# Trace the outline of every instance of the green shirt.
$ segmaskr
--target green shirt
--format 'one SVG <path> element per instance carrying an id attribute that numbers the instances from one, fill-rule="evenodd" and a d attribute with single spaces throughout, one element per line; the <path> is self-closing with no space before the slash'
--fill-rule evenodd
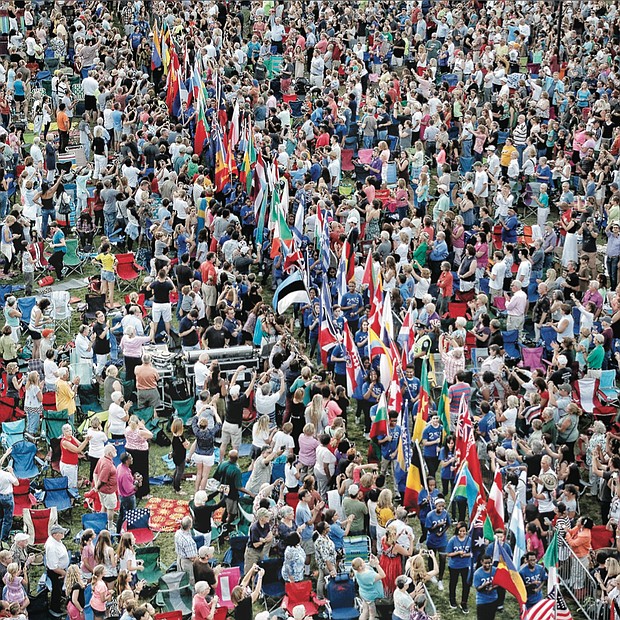
<path id="1" fill-rule="evenodd" d="M 342 502 L 343 511 L 346 517 L 353 515 L 355 516 L 350 529 L 353 532 L 360 532 L 364 531 L 364 522 L 365 516 L 369 513 L 366 504 L 356 499 L 349 497 L 345 497 Z"/>
<path id="2" fill-rule="evenodd" d="M 587 358 L 587 365 L 589 370 L 598 370 L 602 369 L 602 365 L 604 358 L 605 353 L 602 345 L 597 345 L 589 354 Z"/>
<path id="3" fill-rule="evenodd" d="M 427 243 L 423 242 L 414 250 L 413 255 L 413 260 L 418 262 L 420 266 L 424 267 L 426 264 L 427 255 L 428 247 Z"/>

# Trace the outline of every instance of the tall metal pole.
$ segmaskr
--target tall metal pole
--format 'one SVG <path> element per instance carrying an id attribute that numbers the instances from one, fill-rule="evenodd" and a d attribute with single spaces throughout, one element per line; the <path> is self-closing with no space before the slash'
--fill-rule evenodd
<path id="1" fill-rule="evenodd" d="M 558 63 L 562 62 L 561 61 L 561 37 L 562 33 L 563 11 L 563 0 L 557 0 L 558 10 L 557 35 L 557 39 L 556 43 L 557 47 Z"/>

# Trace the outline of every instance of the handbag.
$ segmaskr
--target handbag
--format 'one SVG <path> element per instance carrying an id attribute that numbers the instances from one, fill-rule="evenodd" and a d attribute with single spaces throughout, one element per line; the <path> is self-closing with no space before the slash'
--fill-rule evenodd
<path id="1" fill-rule="evenodd" d="M 64 191 L 60 198 L 58 207 L 58 211 L 60 214 L 67 215 L 71 213 L 71 204 L 70 200 Z"/>
<path id="2" fill-rule="evenodd" d="M 54 283 L 54 277 L 51 275 L 42 278 L 38 281 L 38 285 L 42 288 L 50 286 Z"/>

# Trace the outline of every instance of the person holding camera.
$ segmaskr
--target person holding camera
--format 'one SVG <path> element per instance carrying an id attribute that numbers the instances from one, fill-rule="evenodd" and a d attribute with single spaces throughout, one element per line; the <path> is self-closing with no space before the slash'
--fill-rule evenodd
<path id="1" fill-rule="evenodd" d="M 375 620 L 377 614 L 376 609 L 376 600 L 384 597 L 383 580 L 386 576 L 384 571 L 380 565 L 378 558 L 371 553 L 368 564 L 361 558 L 357 557 L 352 560 L 351 566 L 353 570 L 355 580 L 359 589 L 359 593 L 362 604 L 362 608 L 360 616 L 360 620 Z"/>
<path id="2" fill-rule="evenodd" d="M 233 614 L 234 620 L 247 620 L 253 617 L 252 605 L 257 601 L 261 594 L 262 588 L 262 582 L 265 571 L 254 563 L 247 571 L 243 579 L 240 584 L 234 587 L 231 593 L 231 599 L 234 605 Z M 254 585 L 250 589 L 250 583 L 255 579 Z"/>

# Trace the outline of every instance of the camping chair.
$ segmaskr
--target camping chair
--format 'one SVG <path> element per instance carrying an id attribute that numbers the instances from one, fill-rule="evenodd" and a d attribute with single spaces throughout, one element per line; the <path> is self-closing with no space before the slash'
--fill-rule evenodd
<path id="1" fill-rule="evenodd" d="M 537 302 L 539 298 L 538 287 L 538 282 L 530 282 L 528 285 L 527 294 L 529 304 L 533 304 Z"/>
<path id="2" fill-rule="evenodd" d="M 448 302 L 448 314 L 449 318 L 465 317 L 468 311 L 468 304 L 465 302 L 456 301 Z"/>
<path id="3" fill-rule="evenodd" d="M 588 377 L 577 380 L 573 385 L 573 400 L 580 406 L 582 410 L 593 415 L 595 419 L 603 421 L 609 427 L 616 417 L 618 412 L 615 406 L 602 404 L 599 395 L 604 396 L 599 389 L 600 383 L 598 379 Z"/>
<path id="4" fill-rule="evenodd" d="M 58 516 L 56 508 L 46 508 L 44 509 L 23 509 L 23 519 L 26 532 L 30 538 L 29 542 L 33 545 L 43 545 L 48 538 L 51 527 L 58 524 Z"/>
<path id="5" fill-rule="evenodd" d="M 365 561 L 369 560 L 371 549 L 370 538 L 367 536 L 352 536 L 344 538 L 344 565 L 345 571 L 351 571 L 351 563 L 354 558 L 360 557 Z"/>
<path id="6" fill-rule="evenodd" d="M 126 439 L 111 439 L 108 443 L 115 446 L 116 450 L 116 455 L 113 460 L 116 467 L 121 463 L 120 459 L 122 455 L 125 451 Z"/>
<path id="7" fill-rule="evenodd" d="M 118 276 L 118 283 L 119 289 L 124 291 L 133 287 L 133 282 L 139 278 L 141 271 L 144 271 L 144 268 L 135 262 L 135 255 L 131 252 L 123 254 L 117 254 L 116 257 L 117 263 L 116 268 L 116 272 Z"/>
<path id="8" fill-rule="evenodd" d="M 83 273 L 82 267 L 85 261 L 78 253 L 78 247 L 79 239 L 66 239 L 66 252 L 64 256 L 63 264 L 66 269 L 66 274 L 68 275 L 72 273 Z"/>
<path id="9" fill-rule="evenodd" d="M 360 163 L 364 165 L 368 165 L 371 163 L 374 149 L 360 149 L 358 152 L 358 159 Z"/>
<path id="10" fill-rule="evenodd" d="M 48 442 L 52 439 L 59 439 L 62 435 L 62 426 L 69 422 L 68 410 L 54 411 L 44 410 L 41 431 L 42 436 L 46 438 Z"/>
<path id="11" fill-rule="evenodd" d="M 106 296 L 101 294 L 85 294 L 85 302 L 87 305 L 84 315 L 85 322 L 93 321 L 96 317 L 96 313 L 100 311 L 106 313 L 106 309 L 105 305 L 106 301 Z"/>
<path id="12" fill-rule="evenodd" d="M 183 613 L 180 611 L 169 611 L 171 612 L 156 613 L 153 620 L 183 620 Z"/>
<path id="13" fill-rule="evenodd" d="M 261 594 L 267 611 L 271 611 L 280 604 L 285 594 L 284 582 L 282 578 L 281 573 L 283 563 L 282 559 L 276 558 L 269 558 L 260 562 L 259 565 L 265 572 L 263 576 Z M 267 600 L 277 601 L 270 607 Z"/>
<path id="14" fill-rule="evenodd" d="M 46 275 L 52 268 L 48 261 L 49 256 L 45 252 L 43 240 L 38 242 L 31 243 L 28 249 L 33 259 L 35 270 L 35 277 L 37 278 L 43 275 Z"/>
<path id="15" fill-rule="evenodd" d="M 613 370 L 602 370 L 600 379 L 599 388 L 608 403 L 618 401 L 618 389 L 616 386 L 616 371 L 612 369 Z"/>
<path id="16" fill-rule="evenodd" d="M 333 579 L 329 579 L 326 586 L 326 597 L 328 602 L 330 619 L 334 620 L 352 620 L 359 616 L 359 611 L 355 606 L 355 585 L 350 575 L 345 573 L 336 575 Z"/>
<path id="17" fill-rule="evenodd" d="M 581 312 L 578 306 L 573 306 L 571 312 L 573 319 L 573 333 L 577 336 L 580 332 Z"/>
<path id="18" fill-rule="evenodd" d="M 51 311 L 51 317 L 54 322 L 54 329 L 66 333 L 67 335 L 71 335 L 71 319 L 72 309 L 70 304 L 71 294 L 67 291 L 53 291 L 50 296 L 52 304 Z"/>
<path id="19" fill-rule="evenodd" d="M 388 187 L 396 187 L 398 181 L 397 170 L 396 162 L 390 160 L 387 165 L 387 170 L 386 183 Z"/>
<path id="20" fill-rule="evenodd" d="M 535 348 L 522 347 L 521 350 L 521 354 L 522 360 L 518 365 L 523 368 L 533 371 L 539 369 L 545 371 L 547 370 L 543 362 L 544 347 L 533 347 Z"/>
<path id="21" fill-rule="evenodd" d="M 2 427 L 1 442 L 4 449 L 8 449 L 16 443 L 25 440 L 26 419 L 24 418 L 19 420 L 8 422 L 2 422 Z"/>
<path id="22" fill-rule="evenodd" d="M 234 605 L 231 599 L 231 593 L 235 586 L 239 584 L 241 577 L 241 572 L 239 567 L 229 567 L 225 568 L 222 568 L 218 576 L 218 580 L 216 586 L 216 594 L 219 600 L 218 604 L 228 609 L 232 609 Z"/>
<path id="23" fill-rule="evenodd" d="M 552 327 L 548 326 L 544 326 L 540 328 L 540 335 L 544 345 L 545 350 L 548 352 L 552 352 L 552 343 L 557 341 L 557 333 Z"/>
<path id="24" fill-rule="evenodd" d="M 285 585 L 285 595 L 280 607 L 285 609 L 291 617 L 293 614 L 293 609 L 299 605 L 303 605 L 305 610 L 305 616 L 317 616 L 320 607 L 325 606 L 326 601 L 318 598 L 317 594 L 312 591 L 312 582 L 309 580 L 298 582 L 287 582 Z"/>
<path id="25" fill-rule="evenodd" d="M 107 529 L 108 525 L 107 513 L 103 512 L 97 512 L 95 513 L 86 513 L 82 515 L 81 522 L 82 526 L 82 530 L 91 529 L 98 535 L 102 530 Z"/>
<path id="26" fill-rule="evenodd" d="M 352 172 L 356 169 L 353 163 L 354 154 L 354 150 L 345 148 L 341 152 L 341 170 L 344 172 Z"/>
<path id="27" fill-rule="evenodd" d="M 507 357 L 513 359 L 520 359 L 521 355 L 518 342 L 519 338 L 519 331 L 515 329 L 516 330 L 502 331 L 503 342 L 504 344 L 504 350 Z"/>
<path id="28" fill-rule="evenodd" d="M 459 163 L 460 173 L 464 175 L 472 171 L 474 162 L 475 161 L 474 157 L 459 157 Z"/>
<path id="29" fill-rule="evenodd" d="M 160 552 L 160 548 L 155 546 L 154 546 L 136 548 L 136 560 L 143 560 L 143 570 L 140 571 L 140 579 L 144 579 L 148 585 L 157 585 L 165 572 L 165 568 L 161 566 Z"/>
<path id="30" fill-rule="evenodd" d="M 42 468 L 46 468 L 46 463 L 37 456 L 37 446 L 31 442 L 23 440 L 13 444 L 11 448 L 11 455 L 13 462 L 14 475 L 19 479 L 33 479 L 40 475 L 41 471 L 37 465 L 37 462 Z"/>
<path id="31" fill-rule="evenodd" d="M 188 425 L 191 419 L 194 415 L 195 397 L 190 398 L 185 400 L 172 400 L 172 406 L 174 409 L 174 416 L 182 420 L 184 425 Z"/>
<path id="32" fill-rule="evenodd" d="M 160 419 L 155 417 L 155 412 L 153 406 L 139 409 L 135 408 L 131 412 L 144 422 L 146 428 L 153 433 L 153 441 L 157 443 L 157 437 L 163 430 L 160 425 Z"/>
<path id="33" fill-rule="evenodd" d="M 226 552 L 222 561 L 222 564 L 228 565 L 230 567 L 238 567 L 241 573 L 243 573 L 245 551 L 249 538 L 247 535 L 235 535 L 231 534 L 229 540 L 230 547 Z"/>
<path id="34" fill-rule="evenodd" d="M 73 506 L 73 502 L 74 498 L 69 490 L 68 483 L 68 479 L 65 475 L 57 478 L 45 478 L 43 481 L 43 488 L 45 492 L 44 501 L 45 508 L 50 508 L 54 507 L 58 511 L 59 515 L 65 512 L 69 512 L 69 524 L 71 521 L 71 513 Z"/>
<path id="35" fill-rule="evenodd" d="M 22 517 L 24 509 L 30 509 L 38 503 L 30 489 L 30 479 L 19 479 L 18 485 L 13 487 L 14 505 L 14 517 Z"/>
<path id="36" fill-rule="evenodd" d="M 285 471 L 285 462 L 276 463 L 278 462 L 272 464 L 271 483 L 272 483 L 279 479 L 284 479 Z"/>
<path id="37" fill-rule="evenodd" d="M 131 532 L 134 536 L 137 545 L 147 544 L 153 541 L 160 532 L 154 533 L 149 525 L 150 519 L 150 510 L 146 508 L 137 508 L 127 512 L 126 519 L 121 528 L 122 532 Z"/>
<path id="38" fill-rule="evenodd" d="M 24 297 L 17 299 L 17 304 L 18 308 L 22 314 L 21 321 L 23 324 L 28 325 L 30 321 L 31 315 L 33 309 L 36 304 L 36 297 Z"/>
<path id="39" fill-rule="evenodd" d="M 471 356 L 473 367 L 475 372 L 479 372 L 480 364 L 489 356 L 489 352 L 488 348 L 477 348 L 475 347 L 471 349 Z"/>
<path id="40" fill-rule="evenodd" d="M 162 575 L 159 581 L 158 590 L 155 601 L 157 607 L 163 608 L 163 612 L 180 611 L 183 617 L 191 615 L 192 611 L 193 588 L 190 586 L 188 573 L 181 571 L 175 571 Z"/>

